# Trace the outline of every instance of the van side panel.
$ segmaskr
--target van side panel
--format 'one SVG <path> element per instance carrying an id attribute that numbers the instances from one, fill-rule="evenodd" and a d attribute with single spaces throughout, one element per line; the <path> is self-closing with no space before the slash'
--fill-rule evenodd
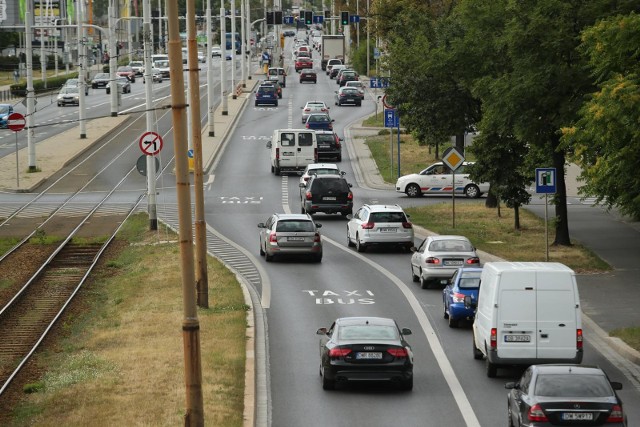
<path id="1" fill-rule="evenodd" d="M 498 298 L 497 321 L 497 356 L 504 359 L 517 358 L 536 358 L 536 323 L 537 319 L 536 280 L 535 271 L 510 270 L 502 273 Z"/>
<path id="2" fill-rule="evenodd" d="M 485 337 L 489 336 L 495 317 L 495 312 L 497 285 L 500 277 L 488 262 L 484 267 L 481 276 L 481 284 L 478 295 L 476 315 L 473 326 L 475 345 L 480 351 L 485 352 Z M 487 348 L 490 344 L 486 342 Z"/>
<path id="3" fill-rule="evenodd" d="M 568 272 L 537 272 L 538 339 L 538 352 L 537 357 L 543 359 L 571 359 L 576 357 L 576 330 L 578 326 L 578 316 L 580 316 L 579 300 L 574 276 Z"/>
<path id="4" fill-rule="evenodd" d="M 315 131 L 298 131 L 297 146 L 297 153 L 296 160 L 298 169 L 305 169 L 307 165 L 311 164 L 316 162 L 317 150 L 317 143 Z"/>

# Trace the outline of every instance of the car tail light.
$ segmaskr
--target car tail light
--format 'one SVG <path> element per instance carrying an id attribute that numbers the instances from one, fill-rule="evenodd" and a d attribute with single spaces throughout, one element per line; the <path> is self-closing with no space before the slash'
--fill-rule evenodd
<path id="1" fill-rule="evenodd" d="M 320 242 L 321 240 L 320 234 L 317 231 L 314 236 L 314 242 Z"/>
<path id="2" fill-rule="evenodd" d="M 335 142 L 336 148 L 341 148 L 341 144 L 339 139 L 336 135 Z"/>
<path id="3" fill-rule="evenodd" d="M 343 348 L 337 347 L 329 350 L 329 357 L 335 358 L 340 357 L 344 357 L 348 355 L 352 350 L 348 348 Z"/>
<path id="4" fill-rule="evenodd" d="M 583 348 L 583 333 L 582 329 L 577 329 L 576 332 L 576 348 L 579 350 Z"/>
<path id="5" fill-rule="evenodd" d="M 304 110 L 305 112 L 309 112 L 311 110 L 309 108 L 305 108 Z"/>
<path id="6" fill-rule="evenodd" d="M 490 335 L 490 346 L 492 349 L 496 349 L 497 347 L 497 329 L 495 328 L 491 328 Z"/>
<path id="7" fill-rule="evenodd" d="M 343 98 L 347 95 L 343 93 L 339 94 L 340 99 L 341 98 Z"/>
<path id="8" fill-rule="evenodd" d="M 277 243 L 277 237 L 275 232 L 271 232 L 273 233 L 270 233 L 269 238 L 269 242 L 273 242 Z"/>
<path id="9" fill-rule="evenodd" d="M 480 262 L 479 258 L 477 257 L 471 257 L 466 260 L 466 264 L 479 264 Z"/>
<path id="10" fill-rule="evenodd" d="M 548 420 L 541 407 L 539 404 L 536 404 L 530 408 L 528 412 L 528 418 L 530 421 L 539 422 L 547 422 Z"/>
<path id="11" fill-rule="evenodd" d="M 306 123 L 305 126 L 308 130 L 310 127 L 309 123 Z"/>
<path id="12" fill-rule="evenodd" d="M 430 264 L 440 264 L 440 260 L 438 258 L 432 257 L 428 257 L 425 259 L 425 263 Z"/>
<path id="13" fill-rule="evenodd" d="M 309 191 L 307 191 L 305 195 L 307 201 L 308 200 L 312 200 L 312 193 Z"/>
<path id="14" fill-rule="evenodd" d="M 411 229 L 412 227 L 412 223 L 408 222 L 403 222 L 402 225 L 403 228 L 407 229 Z"/>
<path id="15" fill-rule="evenodd" d="M 394 357 L 399 358 L 407 357 L 408 353 L 406 349 L 404 348 L 390 348 L 386 351 Z"/>
<path id="16" fill-rule="evenodd" d="M 349 192 L 347 196 L 348 201 L 349 200 L 353 200 L 353 193 L 351 192 Z"/>
<path id="17" fill-rule="evenodd" d="M 280 159 L 279 150 L 281 149 L 277 148 L 276 149 L 275 157 L 278 161 Z"/>
<path id="18" fill-rule="evenodd" d="M 622 408 L 620 405 L 614 405 L 612 409 L 612 411 L 606 421 L 606 423 L 623 423 L 624 421 L 624 416 Z"/>
<path id="19" fill-rule="evenodd" d="M 330 130 L 334 129 L 333 128 L 332 124 L 330 123 L 329 122 L 328 129 Z"/>
<path id="20" fill-rule="evenodd" d="M 373 229 L 375 224 L 372 222 L 362 223 L 362 229 Z"/>
<path id="21" fill-rule="evenodd" d="M 321 108 L 322 113 L 323 112 L 326 112 L 328 110 L 325 108 Z"/>
<path id="22" fill-rule="evenodd" d="M 453 302 L 457 303 L 461 303 L 464 302 L 465 295 L 460 293 L 456 293 L 458 292 L 452 294 L 452 298 Z"/>

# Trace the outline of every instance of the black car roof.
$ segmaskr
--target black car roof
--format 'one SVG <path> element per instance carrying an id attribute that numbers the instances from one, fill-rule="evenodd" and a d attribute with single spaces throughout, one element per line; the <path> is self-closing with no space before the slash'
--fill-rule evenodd
<path id="1" fill-rule="evenodd" d="M 336 324 L 343 325 L 376 325 L 397 326 L 393 319 L 377 317 L 347 317 L 345 318 L 340 318 L 336 320 Z"/>

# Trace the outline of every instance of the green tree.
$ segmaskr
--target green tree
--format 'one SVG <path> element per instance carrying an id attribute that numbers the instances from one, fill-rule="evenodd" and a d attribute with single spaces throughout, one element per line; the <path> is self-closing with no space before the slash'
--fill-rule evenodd
<path id="1" fill-rule="evenodd" d="M 580 193 L 586 196 L 595 196 L 598 201 L 604 201 L 609 208 L 616 206 L 625 214 L 640 220 L 640 175 L 637 170 L 640 162 L 640 69 L 638 45 L 640 47 L 640 16 L 634 13 L 605 19 L 583 33 L 581 50 L 589 57 L 589 63 L 598 82 L 598 89 L 580 111 L 580 117 L 574 125 L 564 129 L 563 142 L 574 149 L 582 169 L 583 186 Z"/>

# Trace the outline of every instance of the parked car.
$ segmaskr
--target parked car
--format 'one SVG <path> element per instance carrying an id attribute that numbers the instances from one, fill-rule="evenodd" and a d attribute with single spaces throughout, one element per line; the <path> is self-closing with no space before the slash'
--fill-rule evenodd
<path id="1" fill-rule="evenodd" d="M 79 88 L 79 79 L 75 78 L 71 79 L 68 79 L 63 86 L 64 87 L 72 87 Z M 86 81 L 85 83 L 85 87 L 84 92 L 85 92 L 85 96 L 88 96 L 89 92 L 89 85 Z"/>
<path id="2" fill-rule="evenodd" d="M 339 213 L 345 216 L 352 214 L 353 204 L 353 194 L 351 191 L 351 186 L 342 175 L 312 175 L 305 184 L 300 183 L 301 193 L 301 212 L 304 213 L 314 214 L 320 212 L 330 214 Z"/>
<path id="3" fill-rule="evenodd" d="M 304 57 L 297 57 L 295 61 L 295 71 L 297 72 L 303 69 L 310 68 L 308 69 L 313 68 L 313 62 L 310 58 Z"/>
<path id="4" fill-rule="evenodd" d="M 317 76 L 316 72 L 311 69 L 301 69 L 300 72 L 299 78 L 299 82 L 302 83 L 306 81 L 310 81 L 314 83 L 314 84 L 317 83 Z"/>
<path id="5" fill-rule="evenodd" d="M 316 130 L 316 137 L 318 144 L 318 158 L 320 159 L 335 158 L 337 162 L 342 160 L 341 147 L 342 149 L 341 143 L 343 140 L 334 132 L 332 131 Z"/>
<path id="6" fill-rule="evenodd" d="M 430 287 L 433 282 L 446 284 L 456 271 L 458 267 L 467 266 L 478 266 L 480 261 L 475 248 L 467 238 L 463 236 L 451 235 L 434 235 L 425 238 L 418 248 L 411 248 L 414 252 L 411 258 L 411 268 L 412 278 L 414 282 L 420 282 L 422 289 L 426 289 Z"/>
<path id="7" fill-rule="evenodd" d="M 367 248 L 375 245 L 398 246 L 407 250 L 414 246 L 414 232 L 412 224 L 402 208 L 398 205 L 385 205 L 365 204 L 350 218 L 347 224 L 347 242 L 349 247 L 356 247 L 358 252 L 364 252 Z"/>
<path id="8" fill-rule="evenodd" d="M 455 172 L 455 186 L 454 185 L 454 175 L 450 169 L 442 162 L 438 162 L 431 165 L 417 174 L 406 175 L 399 178 L 396 183 L 396 191 L 407 194 L 410 197 L 419 197 L 423 194 L 446 194 L 450 195 L 453 189 L 455 188 L 455 193 L 462 194 L 470 198 L 478 198 L 489 190 L 489 183 L 475 183 L 469 179 L 469 174 L 466 170 L 468 165 L 472 165 L 472 162 L 464 162 Z"/>
<path id="9" fill-rule="evenodd" d="M 342 87 L 337 91 L 335 91 L 335 105 L 341 106 L 345 104 L 349 104 L 357 106 L 361 106 L 362 100 L 360 94 L 356 88 L 346 87 Z"/>
<path id="10" fill-rule="evenodd" d="M 324 390 L 333 390 L 337 383 L 344 383 L 375 380 L 382 381 L 388 381 L 396 384 L 403 390 L 413 390 L 413 362 L 414 356 L 410 345 L 404 338 L 413 332 L 407 328 L 400 329 L 395 320 L 386 318 L 372 317 L 347 317 L 338 319 L 328 328 L 319 328 L 315 333 L 320 336 L 319 348 L 320 352 L 320 373 Z"/>
<path id="11" fill-rule="evenodd" d="M 262 104 L 267 104 L 271 105 L 278 106 L 278 95 L 276 87 L 273 85 L 260 85 L 255 92 L 255 105 L 256 107 Z"/>
<path id="12" fill-rule="evenodd" d="M 532 365 L 528 367 L 517 382 L 509 382 L 504 385 L 508 390 L 507 421 L 509 426 L 613 426 L 626 427 L 628 420 L 623 408 L 623 403 L 615 391 L 624 388 L 620 382 L 612 382 L 601 368 L 595 366 L 568 364 L 547 364 L 545 365 Z"/>
<path id="13" fill-rule="evenodd" d="M 78 87 L 62 87 L 59 92 L 57 96 L 57 105 L 58 107 L 66 105 L 79 105 L 79 99 L 80 93 Z"/>
<path id="14" fill-rule="evenodd" d="M 135 78 L 136 74 L 132 67 L 126 66 L 122 66 L 117 68 L 116 75 L 122 77 L 126 77 L 131 83 L 135 83 Z"/>
<path id="15" fill-rule="evenodd" d="M 324 175 L 328 174 L 333 175 L 345 175 L 345 172 L 341 171 L 335 164 L 327 163 L 313 163 L 308 165 L 307 165 L 300 178 L 300 184 L 306 184 L 306 183 L 312 175 Z"/>
<path id="16" fill-rule="evenodd" d="M 327 113 L 313 113 L 308 116 L 305 126 L 307 129 L 322 130 L 329 130 L 329 131 L 333 130 L 333 125 L 332 123 L 334 120 L 330 118 Z"/>
<path id="17" fill-rule="evenodd" d="M 462 267 L 455 271 L 455 272 L 443 291 L 443 317 L 447 320 L 450 327 L 454 328 L 458 326 L 460 320 L 473 320 L 475 313 L 475 308 L 465 304 L 465 297 L 469 296 L 471 300 L 477 302 L 480 283 L 480 276 L 482 272 L 482 268 L 468 267 Z"/>
<path id="18" fill-rule="evenodd" d="M 127 65 L 131 68 L 132 68 L 136 76 L 143 76 L 144 71 L 145 67 L 144 66 L 144 62 L 140 61 L 132 61 Z"/>
<path id="19" fill-rule="evenodd" d="M 121 93 L 131 93 L 131 87 L 129 79 L 125 77 L 117 77 L 115 81 L 115 82 L 121 89 Z M 111 88 L 114 82 L 109 82 L 109 83 L 106 87 L 106 93 L 110 95 L 111 89 Z"/>
<path id="20" fill-rule="evenodd" d="M 91 81 L 91 86 L 93 89 L 100 88 L 105 88 L 109 82 L 110 81 L 110 77 L 109 73 L 97 73 Z"/>
<path id="21" fill-rule="evenodd" d="M 362 82 L 359 80 L 353 80 L 351 81 L 347 81 L 345 85 L 343 86 L 348 87 L 352 87 L 357 89 L 361 100 L 364 100 L 365 92 L 364 86 Z"/>
<path id="22" fill-rule="evenodd" d="M 309 214 L 273 214 L 268 218 L 266 222 L 258 224 L 259 231 L 260 255 L 265 257 L 266 262 L 273 261 L 275 256 L 290 255 L 299 255 L 301 254 L 311 256 L 314 261 L 321 262 L 322 258 L 322 240 L 318 229 L 321 228 L 321 224 L 316 224 Z"/>
<path id="23" fill-rule="evenodd" d="M 13 107 L 11 104 L 0 104 L 0 128 L 5 129 L 3 128 L 7 128 L 8 124 L 8 116 L 12 114 L 14 112 Z"/>
<path id="24" fill-rule="evenodd" d="M 301 107 L 302 113 L 301 117 L 303 125 L 306 122 L 310 114 L 315 113 L 324 113 L 329 114 L 329 107 L 322 101 L 307 101 L 304 107 Z"/>

